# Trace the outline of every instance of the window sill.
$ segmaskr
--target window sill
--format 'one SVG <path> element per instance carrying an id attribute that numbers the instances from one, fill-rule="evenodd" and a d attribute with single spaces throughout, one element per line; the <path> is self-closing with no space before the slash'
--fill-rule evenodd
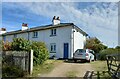
<path id="1" fill-rule="evenodd" d="M 31 37 L 34 38 L 39 38 L 37 37 Z"/>
<path id="2" fill-rule="evenodd" d="M 56 35 L 50 35 L 50 37 L 54 36 L 58 36 Z"/>
<path id="3" fill-rule="evenodd" d="M 49 52 L 52 53 L 57 53 L 55 52 Z"/>

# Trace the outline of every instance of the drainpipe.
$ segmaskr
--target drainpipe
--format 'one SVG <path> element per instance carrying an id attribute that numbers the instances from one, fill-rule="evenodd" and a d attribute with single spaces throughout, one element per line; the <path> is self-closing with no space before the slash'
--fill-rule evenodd
<path id="1" fill-rule="evenodd" d="M 30 35 L 29 37 L 30 34 L 29 33 L 29 28 L 27 32 L 28 34 L 28 42 L 29 40 Z"/>
<path id="2" fill-rule="evenodd" d="M 74 53 L 74 24 L 73 26 L 73 55 Z"/>

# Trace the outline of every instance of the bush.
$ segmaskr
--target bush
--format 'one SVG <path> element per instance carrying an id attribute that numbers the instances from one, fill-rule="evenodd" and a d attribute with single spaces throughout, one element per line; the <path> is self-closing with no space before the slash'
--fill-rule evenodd
<path id="1" fill-rule="evenodd" d="M 31 50 L 32 48 L 34 52 L 34 59 L 33 57 L 34 61 L 33 59 L 34 65 L 36 65 L 43 64 L 45 60 L 46 61 L 49 57 L 49 54 L 47 49 L 45 43 L 41 42 L 34 42 L 36 41 L 32 42 L 31 46 Z"/>
<path id="2" fill-rule="evenodd" d="M 99 55 L 99 59 L 102 60 L 106 60 L 106 55 L 108 55 L 118 53 L 119 50 L 120 52 L 120 50 L 111 48 L 107 48 L 109 49 L 105 49 L 101 51 L 100 51 Z"/>
<path id="3" fill-rule="evenodd" d="M 11 44 L 12 50 L 20 51 L 24 51 L 22 50 L 27 51 L 28 51 L 30 47 L 30 42 L 27 40 L 23 38 L 14 38 L 12 43 Z"/>
<path id="4" fill-rule="evenodd" d="M 11 48 L 11 43 L 7 41 L 8 42 L 2 42 L 2 46 L 1 46 L 4 51 L 6 51 L 11 50 L 12 46 Z"/>
<path id="5" fill-rule="evenodd" d="M 47 49 L 45 43 L 41 42 L 31 41 L 29 41 L 23 38 L 15 38 L 14 37 L 13 42 L 9 43 L 9 42 L 4 44 L 4 49 L 7 50 L 22 51 L 30 51 L 32 49 L 34 53 L 33 52 L 34 58 L 33 59 L 34 65 L 41 64 L 45 63 L 43 62 L 45 61 L 49 58 L 49 54 Z"/>

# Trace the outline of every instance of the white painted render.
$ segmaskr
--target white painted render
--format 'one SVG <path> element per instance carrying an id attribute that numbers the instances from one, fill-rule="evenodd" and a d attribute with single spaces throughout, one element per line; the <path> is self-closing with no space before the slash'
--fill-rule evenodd
<path id="1" fill-rule="evenodd" d="M 22 26 L 22 30 L 25 30 L 29 28 L 25 26 Z"/>
<path id="2" fill-rule="evenodd" d="M 53 20 L 53 25 L 55 25 L 60 24 L 60 20 L 55 20 L 57 19 Z"/>
<path id="3" fill-rule="evenodd" d="M 29 32 L 29 36 L 28 35 L 28 32 L 26 33 L 15 34 L 17 35 L 17 38 L 20 37 L 27 39 L 28 39 L 28 36 L 29 38 L 29 40 L 38 41 L 45 42 L 46 45 L 49 51 L 50 52 L 50 44 L 52 43 L 56 43 L 56 53 L 50 53 L 50 56 L 50 57 L 54 55 L 56 55 L 57 58 L 63 58 L 64 52 L 64 43 L 68 43 L 69 45 L 69 53 L 68 58 L 72 58 L 73 56 L 73 52 L 74 52 L 78 49 L 82 49 L 84 48 L 84 44 L 86 40 L 86 36 L 82 36 L 84 35 L 78 31 L 78 33 L 76 29 L 72 29 L 74 28 L 71 26 L 67 26 L 63 27 L 57 27 L 56 30 L 56 36 L 49 36 L 51 35 L 51 31 L 52 27 L 51 29 L 39 30 L 38 32 L 38 36 L 37 38 L 33 38 L 33 31 L 31 32 Z M 7 35 L 6 38 L 6 40 L 11 41 L 13 40 L 11 39 L 13 39 L 15 35 Z M 76 32 L 73 32 L 74 31 Z"/>
<path id="4" fill-rule="evenodd" d="M 6 31 L 1 31 L 0 29 L 0 34 L 6 33 Z"/>

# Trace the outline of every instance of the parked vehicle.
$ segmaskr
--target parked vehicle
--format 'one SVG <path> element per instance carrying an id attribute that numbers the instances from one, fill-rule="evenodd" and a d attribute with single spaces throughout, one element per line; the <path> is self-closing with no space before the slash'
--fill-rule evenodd
<path id="1" fill-rule="evenodd" d="M 73 55 L 73 58 L 76 63 L 78 61 L 76 60 L 81 60 L 82 61 L 83 60 L 89 62 L 94 61 L 94 51 L 90 49 L 77 49 Z"/>

